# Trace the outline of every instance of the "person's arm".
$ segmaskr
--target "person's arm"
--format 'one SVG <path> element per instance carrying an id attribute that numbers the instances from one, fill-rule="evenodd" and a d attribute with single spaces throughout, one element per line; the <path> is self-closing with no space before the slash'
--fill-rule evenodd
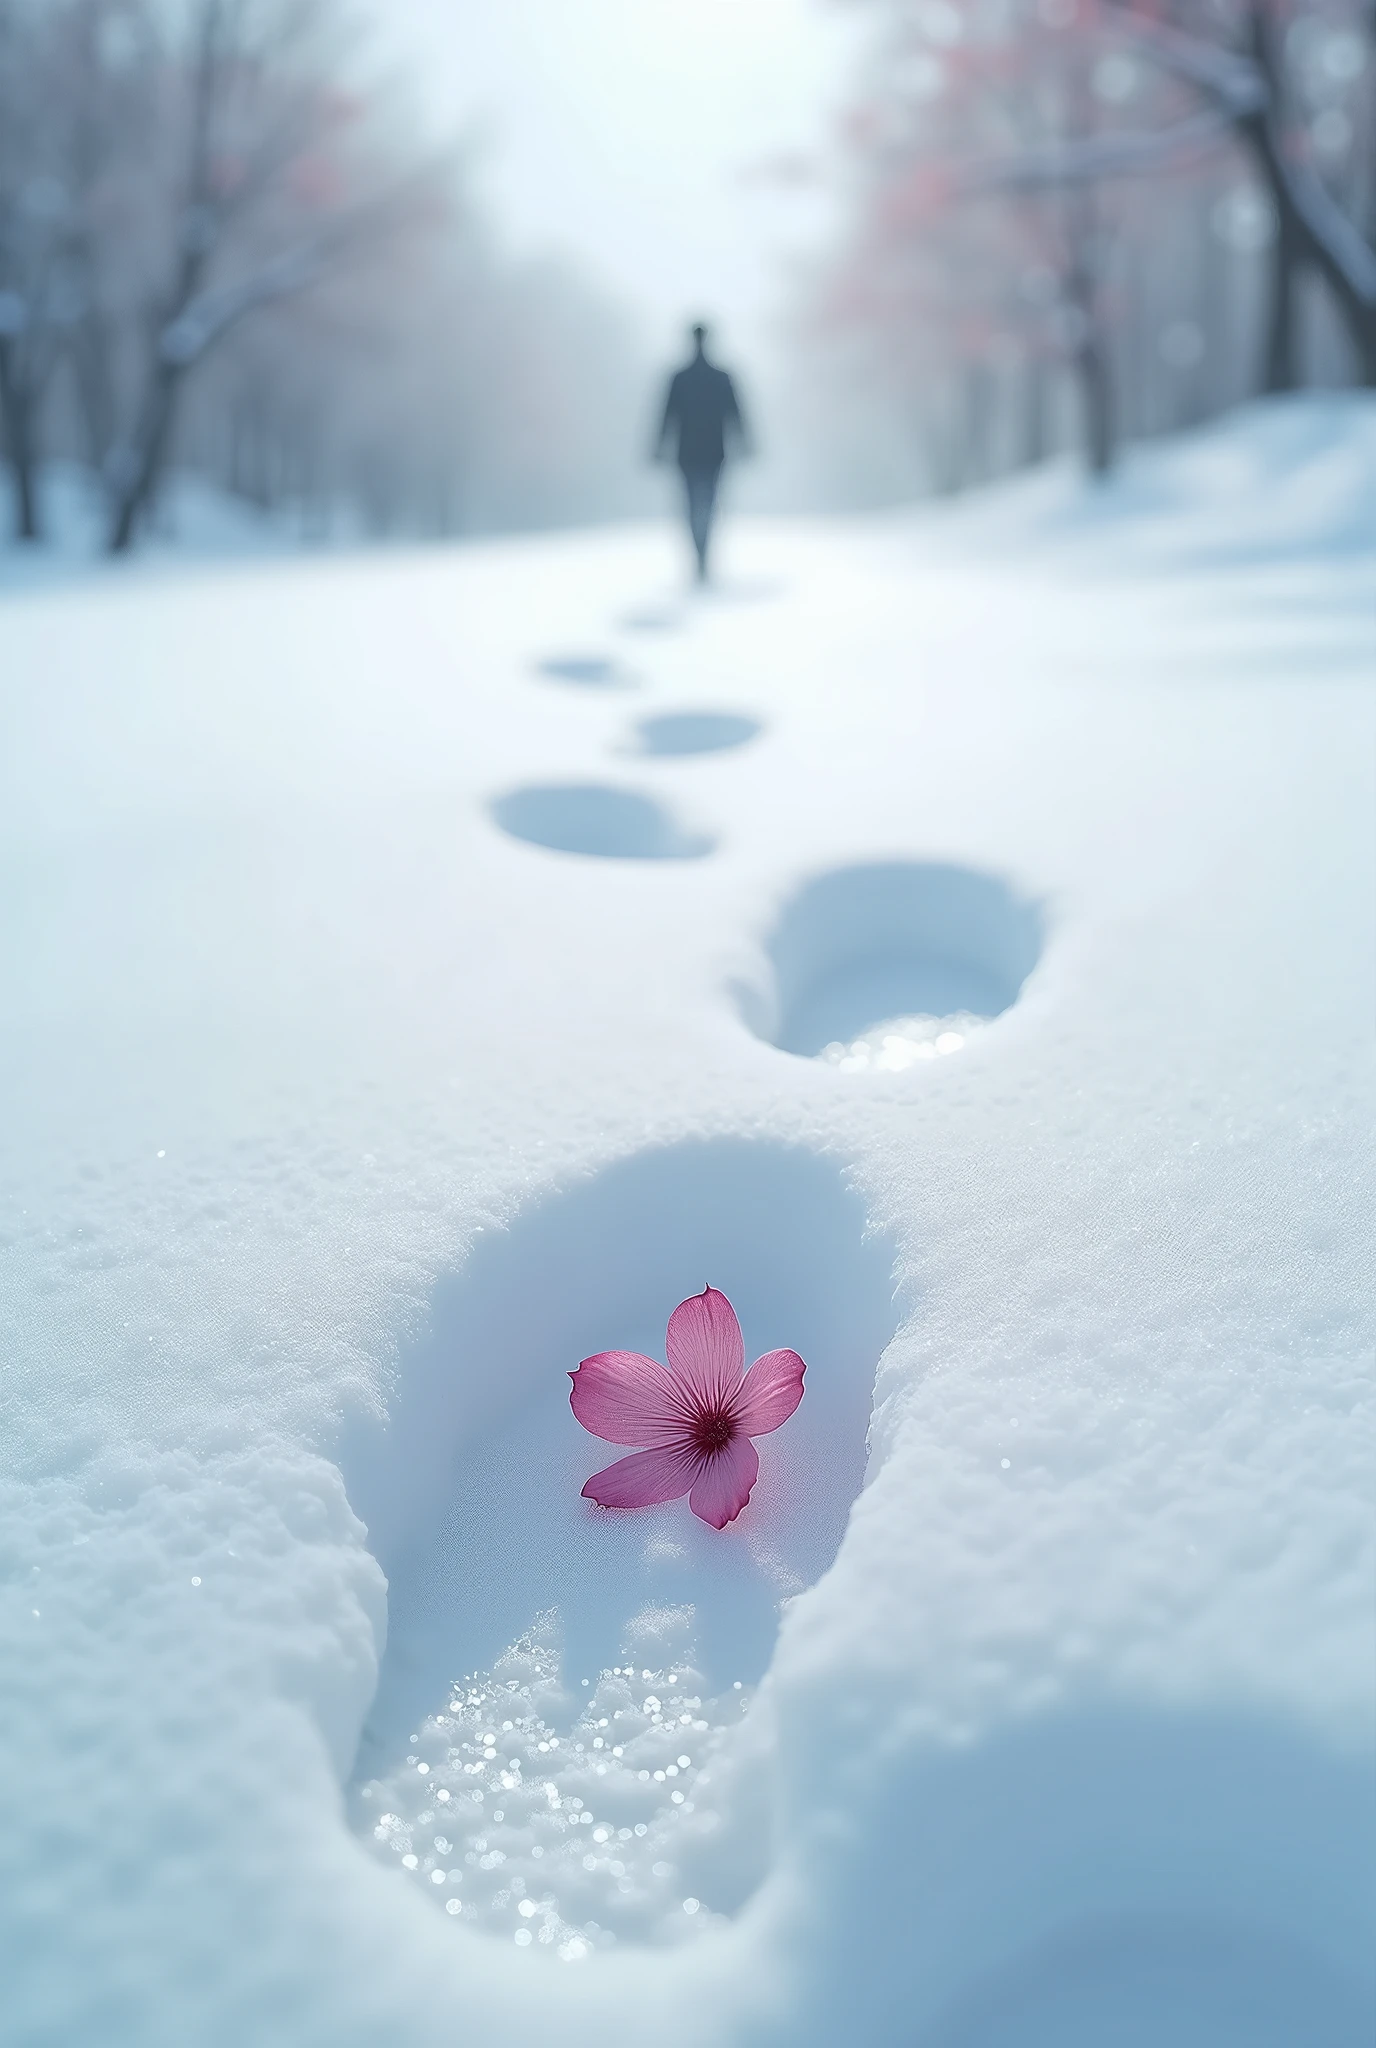
<path id="1" fill-rule="evenodd" d="M 660 425 L 651 449 L 650 458 L 651 462 L 661 462 L 667 459 L 670 439 L 677 424 L 680 409 L 679 396 L 679 378 L 677 373 L 669 379 Z"/>
<path id="2" fill-rule="evenodd" d="M 753 438 L 747 425 L 734 382 L 727 373 L 726 378 L 726 400 L 725 423 L 730 429 L 735 454 L 740 458 L 750 458 L 755 452 Z"/>

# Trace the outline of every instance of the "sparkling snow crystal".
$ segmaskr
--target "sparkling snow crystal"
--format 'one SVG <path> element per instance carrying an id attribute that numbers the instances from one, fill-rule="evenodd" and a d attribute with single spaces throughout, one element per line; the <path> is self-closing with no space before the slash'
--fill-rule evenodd
<path id="1" fill-rule="evenodd" d="M 551 1626 L 515 1645 L 487 1675 L 457 1684 L 443 1710 L 425 1720 L 406 1759 L 393 1773 L 357 1789 L 358 1822 L 384 1862 L 399 1864 L 429 1900 L 449 1914 L 525 1946 L 538 1945 L 568 1962 L 623 1939 L 671 1939 L 705 1931 L 715 1917 L 700 1899 L 686 1908 L 680 1873 L 683 1856 L 719 1825 L 712 1801 L 712 1761 L 725 1731 L 738 1725 L 751 1693 L 738 1687 L 719 1700 L 703 1700 L 700 1676 L 683 1662 L 670 1669 L 615 1666 L 579 1695 L 582 1709 L 570 1720 Z"/>

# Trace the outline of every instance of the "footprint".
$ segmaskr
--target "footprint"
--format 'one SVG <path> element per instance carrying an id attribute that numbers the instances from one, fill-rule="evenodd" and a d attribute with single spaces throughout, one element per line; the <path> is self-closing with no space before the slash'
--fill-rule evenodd
<path id="1" fill-rule="evenodd" d="M 735 988 L 742 1017 L 756 1035 L 792 1054 L 823 1057 L 842 1067 L 903 1066 L 918 1058 L 955 1049 L 978 1025 L 1008 1010 L 1040 957 L 1042 914 L 996 877 L 951 865 L 894 862 L 839 869 L 807 883 L 783 909 L 765 943 L 767 971 L 759 983 Z"/>
<path id="2" fill-rule="evenodd" d="M 679 616 L 675 611 L 667 609 L 656 610 L 648 609 L 627 614 L 619 622 L 624 630 L 635 632 L 665 632 L 675 630 L 679 623 Z"/>
<path id="3" fill-rule="evenodd" d="M 635 791 L 599 784 L 534 785 L 512 791 L 493 800 L 489 808 L 496 823 L 511 836 L 552 850 L 605 858 L 634 859 L 697 859 L 711 852 L 716 842 L 710 835 L 690 832 L 660 803 Z"/>
<path id="4" fill-rule="evenodd" d="M 543 677 L 584 687 L 624 689 L 635 687 L 635 679 L 612 658 L 593 655 L 570 655 L 543 659 L 536 664 L 536 672 Z"/>
<path id="5" fill-rule="evenodd" d="M 638 744 L 627 750 L 646 755 L 679 756 L 709 753 L 738 747 L 757 736 L 763 729 L 760 721 L 742 715 L 716 712 L 683 712 L 658 715 L 641 720 L 636 729 Z"/>
<path id="6" fill-rule="evenodd" d="M 465 1268 L 435 1290 L 427 1335 L 402 1352 L 387 1425 L 359 1431 L 341 1458 L 349 1494 L 389 1583 L 387 1647 L 357 1766 L 362 1780 L 395 1766 L 460 1674 L 491 1669 L 547 1609 L 558 1610 L 571 1683 L 616 1666 L 628 1632 L 656 1614 L 688 1608 L 704 1693 L 756 1681 L 771 1658 L 781 1598 L 811 1585 L 832 1562 L 863 1475 L 875 1365 L 895 1326 L 888 1246 L 867 1236 L 864 1208 L 832 1164 L 798 1148 L 727 1139 L 667 1146 L 614 1166 L 478 1240 Z M 570 1411 L 568 1374 L 587 1354 L 618 1346 L 661 1357 L 669 1312 L 710 1278 L 737 1306 L 750 1358 L 779 1344 L 798 1348 L 808 1365 L 806 1397 L 794 1418 L 760 1445 L 761 1475 L 746 1511 L 723 1533 L 696 1521 L 683 1501 L 627 1515 L 598 1511 L 580 1497 L 585 1478 L 618 1454 L 580 1428 Z"/>

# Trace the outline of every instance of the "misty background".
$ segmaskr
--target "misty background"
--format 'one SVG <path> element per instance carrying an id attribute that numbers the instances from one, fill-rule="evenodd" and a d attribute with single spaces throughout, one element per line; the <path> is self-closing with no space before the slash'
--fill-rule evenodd
<path id="1" fill-rule="evenodd" d="M 8 521 L 16 538 L 36 542 L 78 503 L 92 545 L 123 553 L 160 529 L 172 487 L 192 480 L 310 542 L 502 532 L 639 516 L 670 501 L 646 457 L 665 372 L 681 356 L 686 322 L 706 318 L 749 403 L 762 453 L 732 480 L 735 504 L 777 511 L 845 510 L 955 492 L 1068 452 L 1105 475 L 1124 445 L 1200 422 L 1258 393 L 1376 382 L 1376 5 L 1363 0 L 567 0 L 0 0 L 0 406 Z"/>

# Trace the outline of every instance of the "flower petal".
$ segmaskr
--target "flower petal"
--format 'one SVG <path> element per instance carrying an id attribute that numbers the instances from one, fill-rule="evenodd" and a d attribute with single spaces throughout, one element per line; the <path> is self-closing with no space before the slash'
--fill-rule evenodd
<path id="1" fill-rule="evenodd" d="M 668 1321 L 667 1354 L 670 1371 L 679 1379 L 695 1405 L 708 1411 L 723 1408 L 735 1393 L 741 1381 L 744 1364 L 744 1347 L 739 1323 L 728 1297 L 709 1286 L 677 1307 Z"/>
<path id="2" fill-rule="evenodd" d="M 570 1399 L 574 1415 L 588 1432 L 616 1444 L 645 1446 L 672 1442 L 685 1428 L 681 1391 L 668 1371 L 649 1357 L 626 1351 L 609 1351 L 584 1359 L 570 1377 L 572 1383 Z"/>
<path id="3" fill-rule="evenodd" d="M 679 1498 L 689 1491 L 699 1464 L 691 1450 L 661 1447 L 636 1452 L 593 1475 L 582 1488 L 582 1495 L 607 1508 L 637 1508 Z"/>
<path id="4" fill-rule="evenodd" d="M 747 1503 L 759 1470 L 758 1454 L 747 1436 L 739 1436 L 722 1451 L 702 1462 L 690 1493 L 689 1503 L 694 1515 L 719 1529 L 735 1518 Z"/>
<path id="5" fill-rule="evenodd" d="M 749 1369 L 732 1404 L 733 1417 L 742 1433 L 749 1437 L 768 1433 L 776 1429 L 794 1413 L 802 1398 L 805 1363 L 797 1353 L 787 1348 L 763 1354 Z"/>

